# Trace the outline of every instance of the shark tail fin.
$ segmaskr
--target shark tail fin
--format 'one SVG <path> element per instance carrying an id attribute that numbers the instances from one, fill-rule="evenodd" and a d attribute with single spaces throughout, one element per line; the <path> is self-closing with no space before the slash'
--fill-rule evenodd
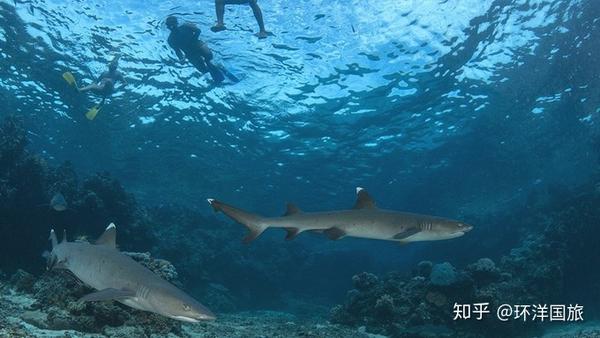
<path id="1" fill-rule="evenodd" d="M 249 243 L 255 239 L 266 230 L 268 226 L 265 225 L 263 221 L 263 217 L 250 213 L 226 204 L 222 202 L 218 201 L 214 199 L 208 199 L 209 204 L 212 206 L 215 211 L 220 211 L 229 217 L 238 222 L 244 225 L 248 228 L 249 232 L 243 240 L 244 243 Z"/>

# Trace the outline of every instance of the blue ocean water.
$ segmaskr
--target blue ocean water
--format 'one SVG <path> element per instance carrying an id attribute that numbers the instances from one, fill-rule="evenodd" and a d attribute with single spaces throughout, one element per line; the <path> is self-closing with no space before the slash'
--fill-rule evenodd
<path id="1" fill-rule="evenodd" d="M 596 1 L 538 0 L 441 0 L 437 1 L 357 0 L 259 1 L 270 37 L 260 40 L 253 36 L 257 25 L 248 6 L 227 6 L 226 15 L 227 31 L 216 33 L 209 31 L 215 20 L 213 1 L 118 1 L 0 0 L 0 116 L 17 115 L 24 121 L 30 150 L 54 166 L 69 160 L 81 175 L 109 171 L 142 205 L 181 205 L 212 216 L 205 198 L 217 198 L 265 215 L 280 215 L 289 201 L 308 211 L 344 209 L 353 206 L 356 187 L 366 187 L 381 207 L 466 220 L 476 229 L 462 238 L 436 243 L 420 243 L 401 248 L 394 244 L 358 239 L 331 242 L 312 236 L 301 236 L 294 245 L 325 257 L 340 257 L 309 270 L 314 276 L 327 275 L 316 287 L 296 283 L 305 293 L 339 301 L 351 286 L 351 276 L 365 269 L 375 273 L 408 270 L 420 260 L 449 261 L 460 266 L 483 256 L 500 256 L 516 246 L 527 229 L 521 224 L 497 224 L 497 217 L 550 201 L 556 205 L 597 180 L 600 154 L 599 95 L 600 6 Z M 180 64 L 166 42 L 168 35 L 164 22 L 169 14 L 198 25 L 217 62 L 241 79 L 238 83 L 227 82 L 217 85 L 190 66 Z M 83 115 L 99 99 L 74 92 L 60 76 L 70 70 L 82 83 L 98 76 L 117 53 L 128 85 L 115 93 L 92 122 Z M 219 217 L 224 225 L 239 230 L 240 237 L 218 239 L 223 243 L 241 240 L 244 229 Z M 263 236 L 274 241 L 268 245 L 286 245 L 280 232 L 270 231 Z"/>

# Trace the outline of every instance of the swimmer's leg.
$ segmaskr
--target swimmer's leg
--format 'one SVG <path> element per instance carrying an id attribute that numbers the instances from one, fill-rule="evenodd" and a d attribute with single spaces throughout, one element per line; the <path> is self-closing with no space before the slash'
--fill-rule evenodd
<path id="1" fill-rule="evenodd" d="M 203 74 L 209 72 L 214 82 L 219 83 L 224 80 L 224 76 L 220 69 L 216 66 L 208 59 L 204 59 L 201 57 L 197 57 L 189 61 L 194 65 L 194 67 L 198 70 Z"/>
<path id="2" fill-rule="evenodd" d="M 257 0 L 249 0 L 249 4 L 253 11 L 253 13 L 257 22 L 259 27 L 259 32 L 255 34 L 258 38 L 262 39 L 266 38 L 269 34 L 268 33 L 265 29 L 263 17 L 262 12 L 259 6 L 258 5 Z"/>
<path id="3" fill-rule="evenodd" d="M 226 78 L 220 68 L 215 65 L 211 62 L 207 60 L 207 66 L 208 70 L 211 75 L 212 78 L 215 83 L 220 83 Z"/>
<path id="4" fill-rule="evenodd" d="M 226 28 L 224 24 L 224 14 L 225 0 L 215 0 L 215 11 L 216 9 L 217 23 L 210 29 L 214 32 L 217 32 L 225 30 Z"/>
<path id="5" fill-rule="evenodd" d="M 214 82 L 219 83 L 224 80 L 224 76 L 221 70 L 216 66 L 212 63 L 213 55 L 212 51 L 208 47 L 206 44 L 202 44 L 199 48 L 200 56 L 196 57 L 192 63 L 197 69 L 203 73 L 209 72 L 211 75 Z"/>
<path id="6" fill-rule="evenodd" d="M 203 58 L 199 56 L 196 57 L 192 58 L 189 58 L 190 63 L 200 72 L 203 74 L 209 71 L 206 64 Z"/>
<path id="7" fill-rule="evenodd" d="M 96 93 L 100 93 L 104 91 L 105 87 L 105 83 L 98 84 L 96 83 L 92 83 L 92 84 L 79 88 L 80 87 L 77 88 L 79 92 L 84 92 L 91 91 Z"/>
<path id="8" fill-rule="evenodd" d="M 224 24 L 224 9 L 226 4 L 250 4 L 252 7 L 252 3 L 256 4 L 256 0 L 215 0 L 215 6 L 217 19 L 217 23 L 210 29 L 214 32 L 224 31 L 226 28 Z M 262 14 L 260 14 L 261 20 L 262 22 Z"/>

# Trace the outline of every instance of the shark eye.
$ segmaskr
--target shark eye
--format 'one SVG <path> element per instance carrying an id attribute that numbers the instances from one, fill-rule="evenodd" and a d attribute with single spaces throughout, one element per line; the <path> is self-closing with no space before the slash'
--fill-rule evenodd
<path id="1" fill-rule="evenodd" d="M 183 304 L 183 307 L 184 311 L 191 311 L 191 307 L 189 305 L 185 304 Z"/>

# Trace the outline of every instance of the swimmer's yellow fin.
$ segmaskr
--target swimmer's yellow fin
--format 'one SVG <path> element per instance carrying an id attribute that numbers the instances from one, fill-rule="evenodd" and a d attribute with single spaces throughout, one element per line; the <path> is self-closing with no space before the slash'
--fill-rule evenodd
<path id="1" fill-rule="evenodd" d="M 90 108 L 88 112 L 85 115 L 88 120 L 94 120 L 97 114 L 100 110 L 100 107 L 96 106 Z"/>
<path id="2" fill-rule="evenodd" d="M 70 85 L 72 86 L 75 85 L 76 87 L 76 81 L 74 75 L 70 72 L 67 71 L 62 74 L 63 79 Z"/>

